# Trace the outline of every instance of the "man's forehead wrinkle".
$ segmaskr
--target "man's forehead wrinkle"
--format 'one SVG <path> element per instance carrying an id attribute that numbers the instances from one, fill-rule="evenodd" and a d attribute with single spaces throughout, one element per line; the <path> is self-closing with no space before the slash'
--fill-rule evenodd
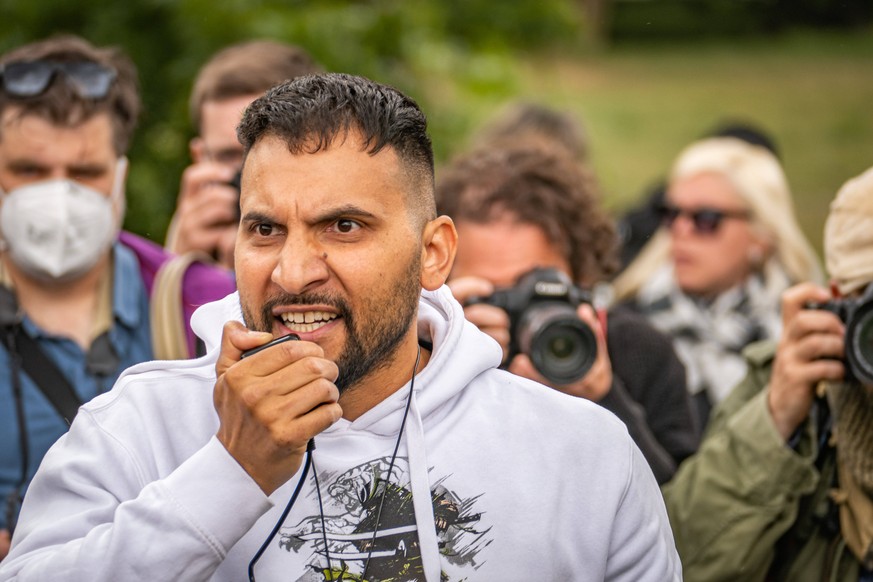
<path id="1" fill-rule="evenodd" d="M 0 136 L 7 135 L 3 132 L 19 131 L 24 144 L 10 154 L 10 159 L 22 162 L 34 162 L 54 164 L 63 159 L 65 167 L 78 169 L 83 168 L 106 167 L 108 160 L 103 154 L 111 151 L 111 157 L 116 157 L 113 145 L 112 129 L 108 117 L 105 124 L 101 123 L 99 115 L 72 126 L 57 124 L 41 116 L 29 114 L 21 116 L 4 116 Z M 32 160 L 33 154 L 46 156 L 45 160 Z M 58 148 L 60 138 L 64 147 Z"/>

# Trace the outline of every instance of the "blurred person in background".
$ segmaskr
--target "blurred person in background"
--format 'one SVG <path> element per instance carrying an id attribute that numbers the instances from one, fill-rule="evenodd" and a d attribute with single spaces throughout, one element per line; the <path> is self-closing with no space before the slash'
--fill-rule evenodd
<path id="1" fill-rule="evenodd" d="M 555 268 L 568 282 L 587 290 L 608 278 L 616 267 L 616 237 L 613 223 L 598 202 L 594 180 L 579 164 L 559 150 L 533 147 L 502 148 L 496 145 L 461 156 L 441 172 L 437 185 L 437 209 L 453 218 L 459 235 L 458 251 L 448 284 L 464 309 L 467 318 L 499 342 L 504 350 L 504 368 L 572 395 L 594 401 L 616 414 L 623 421 L 661 484 L 669 480 L 682 460 L 697 450 L 698 433 L 686 388 L 684 370 L 667 337 L 653 328 L 643 317 L 624 307 L 595 313 L 590 303 L 572 304 L 566 317 L 583 321 L 594 334 L 590 348 L 597 354 L 588 371 L 573 380 L 545 376 L 525 350 L 514 354 L 510 347 L 524 332 L 512 322 L 508 310 L 480 300 L 512 287 L 535 268 Z M 530 296 L 525 308 L 544 297 Z M 521 286 L 514 293 L 524 295 Z"/>
<path id="2" fill-rule="evenodd" d="M 195 345 L 188 321 L 195 306 L 224 296 L 235 288 L 228 273 L 199 264 L 178 271 L 174 284 L 161 283 L 161 294 L 154 290 L 158 280 L 167 281 L 160 270 L 170 257 L 161 247 L 121 230 L 125 206 L 126 157 L 140 109 L 136 69 L 128 57 L 116 49 L 95 47 L 79 37 L 61 36 L 22 46 L 0 56 L 0 339 L 0 471 L 0 493 L 5 504 L 0 516 L 0 558 L 8 552 L 9 532 L 14 528 L 23 494 L 49 446 L 66 431 L 80 404 L 109 389 L 123 369 L 161 354 L 182 358 L 194 355 Z M 167 352 L 163 332 L 178 338 L 177 351 Z"/>
<path id="3" fill-rule="evenodd" d="M 175 212 L 168 229 L 165 246 L 170 251 L 181 255 L 195 250 L 206 253 L 227 269 L 233 269 L 233 250 L 239 222 L 239 186 L 237 177 L 243 160 L 243 149 L 236 136 L 236 128 L 246 107 L 269 88 L 281 82 L 303 75 L 319 72 L 323 69 L 300 47 L 270 40 L 255 40 L 229 46 L 215 54 L 200 70 L 195 80 L 189 104 L 192 123 L 199 135 L 190 141 L 190 151 L 193 162 L 183 173 Z"/>
<path id="4" fill-rule="evenodd" d="M 530 102 L 513 102 L 504 107 L 479 130 L 474 135 L 472 150 L 493 147 L 515 147 L 521 145 L 533 147 L 558 148 L 580 163 L 587 163 L 589 158 L 589 139 L 584 126 L 570 113 L 543 104 Z"/>
<path id="5" fill-rule="evenodd" d="M 873 580 L 873 329 L 873 168 L 844 184 L 831 205 L 824 232 L 825 261 L 831 280 L 831 292 L 812 283 L 797 284 L 782 295 L 783 334 L 778 342 L 761 342 L 746 349 L 750 373 L 715 410 L 700 451 L 683 464 L 672 482 L 663 489 L 687 582 L 720 580 L 862 582 Z"/>
<path id="6" fill-rule="evenodd" d="M 658 230 L 661 225 L 661 210 L 664 204 L 667 185 L 662 179 L 648 191 L 641 202 L 623 213 L 616 222 L 621 242 L 621 270 L 625 269 Z M 755 145 L 767 148 L 778 158 L 779 153 L 773 137 L 754 124 L 746 121 L 725 121 L 703 137 L 734 137 Z"/>
<path id="7" fill-rule="evenodd" d="M 733 137 L 703 139 L 683 150 L 672 168 L 664 204 L 661 208 L 662 228 L 614 283 L 616 297 L 643 313 L 656 327 L 670 336 L 686 369 L 688 383 L 702 428 L 706 423 L 712 406 L 720 402 L 745 374 L 747 365 L 741 354 L 744 347 L 758 340 L 778 338 L 781 328 L 779 309 L 781 292 L 798 281 L 821 281 L 818 260 L 796 221 L 787 180 L 776 157 L 767 149 Z"/>

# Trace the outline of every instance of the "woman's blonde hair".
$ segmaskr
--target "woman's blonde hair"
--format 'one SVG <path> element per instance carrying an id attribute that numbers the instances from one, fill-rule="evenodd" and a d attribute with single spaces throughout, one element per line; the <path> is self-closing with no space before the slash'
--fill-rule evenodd
<path id="1" fill-rule="evenodd" d="M 717 137 L 702 140 L 694 143 L 681 152 L 670 173 L 670 182 L 705 173 L 715 173 L 727 179 L 750 210 L 752 226 L 770 242 L 772 253 L 762 266 L 765 286 L 769 283 L 768 271 L 779 267 L 792 283 L 804 281 L 821 281 L 822 275 L 817 256 L 798 225 L 787 180 L 778 159 L 768 149 L 731 137 Z M 624 299 L 634 296 L 656 271 L 669 261 L 670 238 L 667 232 L 662 228 L 651 239 L 636 258 L 614 282 L 616 298 Z"/>

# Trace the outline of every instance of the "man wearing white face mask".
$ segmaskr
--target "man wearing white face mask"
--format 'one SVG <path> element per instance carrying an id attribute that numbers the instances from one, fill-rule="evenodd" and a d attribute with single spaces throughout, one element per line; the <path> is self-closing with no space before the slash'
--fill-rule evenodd
<path id="1" fill-rule="evenodd" d="M 21 498 L 46 449 L 65 431 L 80 404 L 109 389 L 124 368 L 166 353 L 156 340 L 166 331 L 165 321 L 155 316 L 155 277 L 170 257 L 158 246 L 120 230 L 124 215 L 127 151 L 140 107 L 135 67 L 117 50 L 96 48 L 76 37 L 58 37 L 20 47 L 0 57 L 0 442 L 0 495 L 4 504 L 0 516 L 0 559 L 5 555 Z M 174 305 L 180 330 L 186 325 L 185 310 L 233 291 L 233 279 L 218 270 L 201 265 L 180 275 L 182 298 L 160 303 Z M 193 355 L 193 348 L 176 351 L 178 358 Z"/>
<path id="2" fill-rule="evenodd" d="M 70 178 L 57 178 L 20 186 L 3 196 L 4 211 L 0 216 L 0 230 L 3 236 L 3 245 L 15 267 L 34 280 L 53 285 L 74 281 L 96 266 L 111 245 L 118 233 L 120 208 L 123 207 L 123 183 L 126 171 L 127 160 L 122 156 L 115 165 L 110 197 Z"/>

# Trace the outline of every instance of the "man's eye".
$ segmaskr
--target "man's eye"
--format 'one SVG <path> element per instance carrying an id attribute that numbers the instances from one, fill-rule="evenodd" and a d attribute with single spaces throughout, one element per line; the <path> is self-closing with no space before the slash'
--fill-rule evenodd
<path id="1" fill-rule="evenodd" d="M 76 170 L 78 171 L 71 172 L 71 176 L 74 180 L 86 182 L 92 180 L 100 178 L 106 173 L 101 170 Z"/>
<path id="2" fill-rule="evenodd" d="M 343 233 L 349 233 L 354 231 L 360 228 L 360 224 L 353 220 L 349 219 L 340 219 L 335 223 L 335 227 L 338 232 Z"/>
<path id="3" fill-rule="evenodd" d="M 255 226 L 256 233 L 260 236 L 267 237 L 272 236 L 274 229 L 272 225 L 263 223 L 260 223 Z"/>
<path id="4" fill-rule="evenodd" d="M 28 178 L 42 175 L 46 172 L 42 169 L 34 166 L 21 166 L 13 169 L 12 173 L 19 177 L 23 177 Z"/>

